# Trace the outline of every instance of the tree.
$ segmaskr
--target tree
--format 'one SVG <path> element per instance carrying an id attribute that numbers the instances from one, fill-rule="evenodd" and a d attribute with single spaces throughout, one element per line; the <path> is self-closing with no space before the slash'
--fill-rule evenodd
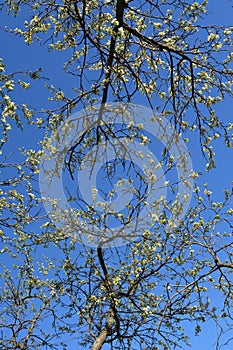
<path id="1" fill-rule="evenodd" d="M 156 201 L 150 212 L 154 225 L 146 227 L 146 218 L 138 236 L 134 235 L 120 245 L 105 247 L 106 240 L 101 236 L 92 244 L 81 243 L 62 223 L 66 216 L 87 234 L 83 221 L 97 226 L 102 230 L 109 230 L 108 221 L 87 203 L 80 205 L 81 194 L 77 191 L 75 196 L 67 190 L 67 198 L 81 207 L 69 212 L 50 201 L 49 206 L 55 211 L 55 217 L 49 217 L 44 209 L 38 185 L 38 176 L 41 160 L 53 152 L 54 138 L 72 133 L 71 129 L 64 130 L 65 123 L 77 109 L 86 111 L 84 121 L 91 124 L 94 113 L 98 122 L 74 137 L 73 144 L 66 151 L 63 172 L 73 180 L 87 154 L 95 147 L 91 160 L 91 169 L 98 160 L 102 145 L 112 145 L 116 152 L 119 144 L 124 150 L 127 137 L 134 138 L 143 145 L 147 145 L 148 132 L 143 132 L 143 125 L 131 125 L 127 103 L 135 103 L 139 99 L 165 122 L 174 126 L 174 136 L 198 140 L 207 171 L 215 167 L 213 146 L 215 138 L 223 140 L 227 147 L 232 147 L 231 141 L 233 124 L 228 124 L 217 115 L 215 105 L 232 96 L 232 27 L 207 24 L 207 2 L 157 0 L 153 1 L 122 0 L 110 1 L 14 1 L 2 2 L 0 11 L 14 17 L 17 27 L 4 29 L 24 40 L 26 45 L 48 45 L 50 51 L 65 52 L 64 71 L 75 80 L 73 91 L 66 93 L 50 84 L 42 69 L 8 72 L 4 62 L 0 60 L 1 102 L 1 152 L 4 156 L 0 166 L 4 178 L 1 182 L 1 274 L 0 349 L 73 349 L 77 345 L 93 349 L 165 349 L 185 348 L 191 336 L 190 327 L 198 336 L 206 320 L 217 324 L 216 349 L 231 344 L 233 285 L 231 275 L 233 270 L 232 213 L 232 189 L 224 189 L 224 199 L 212 199 L 212 193 L 196 171 L 190 171 L 189 180 L 196 179 L 192 201 L 189 210 L 172 226 L 173 215 L 180 212 L 175 196 L 183 179 L 175 177 L 173 171 L 175 166 L 170 144 L 162 147 L 158 169 L 163 167 L 165 176 L 171 174 L 172 183 L 166 185 L 170 192 L 168 199 L 160 198 L 159 207 Z M 113 181 L 118 173 L 125 170 L 134 172 L 127 189 L 136 191 L 126 211 L 111 214 L 123 228 L 134 218 L 139 226 L 142 206 L 146 206 L 148 184 L 144 173 L 138 169 L 126 148 L 127 158 L 104 163 L 108 181 Z M 50 105 L 39 112 L 27 102 L 17 101 L 20 89 L 28 90 L 40 81 L 49 94 Z M 38 149 L 13 149 L 11 134 L 18 128 L 26 128 L 35 134 L 38 130 L 44 135 Z M 119 127 L 104 118 L 114 101 L 122 103 L 115 112 L 126 118 Z M 108 196 L 114 197 L 114 192 L 108 191 Z"/>

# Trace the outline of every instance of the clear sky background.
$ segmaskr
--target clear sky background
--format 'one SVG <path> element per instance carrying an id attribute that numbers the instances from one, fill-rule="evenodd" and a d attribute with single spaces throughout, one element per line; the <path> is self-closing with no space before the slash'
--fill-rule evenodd
<path id="1" fill-rule="evenodd" d="M 65 54 L 61 52 L 53 53 L 48 53 L 45 47 L 42 47 L 35 43 L 29 46 L 25 45 L 22 38 L 12 36 L 2 30 L 4 26 L 10 23 L 19 27 L 23 20 L 19 19 L 15 20 L 1 14 L 0 23 L 0 46 L 1 50 L 0 55 L 6 64 L 6 73 L 27 69 L 34 70 L 43 67 L 43 76 L 48 76 L 54 86 L 61 87 L 64 92 L 71 92 L 71 88 L 75 85 L 75 78 L 71 76 L 69 78 L 62 72 L 62 68 L 65 58 Z M 191 153 L 194 171 L 202 171 L 204 174 L 201 178 L 202 183 L 207 182 L 210 189 L 213 193 L 214 198 L 221 200 L 223 195 L 221 190 L 225 187 L 230 188 L 232 183 L 233 163 L 233 149 L 227 149 L 219 140 L 215 140 L 216 168 L 205 174 L 205 167 L 204 162 L 200 162 L 201 155 L 198 144 L 193 141 L 187 145 Z M 209 23 L 221 25 L 233 25 L 233 2 L 229 0 L 211 0 L 208 7 L 210 12 Z M 43 88 L 41 83 L 35 81 L 32 85 L 32 89 L 18 91 L 15 97 L 16 102 L 25 103 L 34 106 L 38 109 L 45 108 L 49 105 L 47 101 L 48 95 Z M 10 134 L 11 140 L 9 147 L 13 150 L 18 147 L 33 148 L 39 148 L 38 142 L 43 136 L 41 131 L 32 134 L 29 127 L 26 125 L 24 131 L 13 129 Z M 214 324 L 207 322 L 203 327 L 203 331 L 197 338 L 191 335 L 192 341 L 191 350 L 200 350 L 204 349 L 213 350 L 214 333 L 216 332 Z M 221 119 L 225 120 L 226 124 L 233 121 L 233 100 L 227 99 L 222 103 L 217 105 L 216 109 Z M 77 346 L 74 347 L 70 346 L 70 350 L 75 349 L 77 350 Z M 233 329 L 231 335 L 233 338 Z"/>
<path id="2" fill-rule="evenodd" d="M 46 46 L 39 46 L 36 42 L 29 46 L 25 45 L 22 38 L 13 36 L 1 30 L 0 33 L 1 56 L 6 64 L 6 72 L 23 71 L 25 67 L 32 71 L 42 67 L 43 71 L 42 75 L 50 79 L 48 82 L 61 89 L 65 92 L 73 94 L 72 89 L 76 84 L 75 77 L 68 76 L 62 72 L 62 67 L 66 57 L 66 53 L 62 52 L 47 52 Z M 232 150 L 221 147 L 221 141 L 216 140 L 216 162 L 217 168 L 211 172 L 207 174 L 209 184 L 214 186 L 217 192 L 221 186 L 220 183 L 225 184 L 228 188 L 231 184 L 231 172 L 233 168 Z M 29 90 L 17 89 L 17 96 L 14 97 L 16 101 L 22 103 L 26 103 L 39 109 L 48 107 L 48 92 L 44 89 L 41 82 L 33 81 Z M 229 0 L 211 0 L 208 6 L 210 13 L 208 22 L 220 25 L 224 24 L 233 26 L 232 13 L 233 2 Z M 31 135 L 26 126 L 24 132 L 18 131 L 18 137 L 15 138 L 15 128 L 11 134 L 14 132 L 14 146 L 34 147 L 37 143 L 38 139 L 36 135 Z M 226 123 L 232 121 L 233 106 L 231 99 L 226 99 L 224 102 L 217 105 L 216 110 L 220 116 Z M 14 19 L 7 16 L 1 17 L 0 29 L 7 25 L 12 24 L 19 27 L 23 21 L 21 17 Z M 188 145 L 191 152 L 198 152 L 198 156 L 191 155 L 195 170 L 200 167 L 200 162 L 198 149 L 198 145 Z M 38 130 L 38 137 L 42 136 Z"/>

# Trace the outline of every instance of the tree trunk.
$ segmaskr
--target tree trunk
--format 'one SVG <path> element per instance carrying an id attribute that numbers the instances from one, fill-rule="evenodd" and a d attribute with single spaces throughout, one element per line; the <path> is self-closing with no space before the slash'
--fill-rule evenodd
<path id="1" fill-rule="evenodd" d="M 91 348 L 91 350 L 100 350 L 105 342 L 108 335 L 111 333 L 114 322 L 114 313 L 112 307 L 109 308 L 106 325 L 100 332 L 98 336 L 95 340 Z"/>

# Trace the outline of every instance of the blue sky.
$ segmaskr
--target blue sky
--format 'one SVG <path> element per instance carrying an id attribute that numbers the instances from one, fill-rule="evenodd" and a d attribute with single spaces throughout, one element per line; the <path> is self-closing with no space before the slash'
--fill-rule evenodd
<path id="1" fill-rule="evenodd" d="M 61 87 L 63 91 L 72 93 L 72 87 L 75 86 L 75 78 L 70 75 L 69 78 L 62 72 L 62 68 L 66 55 L 64 52 L 47 52 L 46 48 L 35 43 L 29 46 L 24 43 L 22 38 L 12 36 L 0 30 L 1 55 L 7 65 L 7 72 L 23 70 L 26 66 L 30 70 L 35 70 L 43 66 L 43 76 L 49 77 L 50 83 L 57 87 Z M 232 150 L 221 147 L 221 141 L 216 140 L 216 162 L 217 168 L 211 172 L 207 174 L 208 182 L 212 188 L 213 185 L 218 193 L 221 183 L 226 187 L 231 187 L 231 171 L 233 168 Z M 48 92 L 42 88 L 42 83 L 34 81 L 29 90 L 18 89 L 16 99 L 21 103 L 25 102 L 30 105 L 35 106 L 39 109 L 48 107 Z M 228 0 L 221 1 L 215 0 L 211 0 L 208 6 L 210 12 L 209 19 L 209 23 L 232 25 L 232 1 Z M 221 118 L 227 122 L 232 121 L 233 108 L 231 99 L 226 99 L 224 102 L 217 105 L 216 110 Z M 35 137 L 32 138 L 30 132 L 27 133 L 27 126 L 23 134 L 18 130 L 18 137 L 13 139 L 18 145 L 28 147 L 36 145 L 38 139 Z M 5 15 L 1 21 L 0 28 L 4 28 L 4 24 L 8 25 L 10 23 L 15 24 L 19 26 L 18 19 L 13 19 Z M 192 156 L 193 165 L 195 169 L 200 167 L 199 155 L 202 156 L 198 151 L 198 155 Z M 197 151 L 197 145 L 190 144 L 188 149 Z M 37 137 L 41 137 L 40 131 Z M 216 179 L 219 180 L 216 187 Z"/>
<path id="2" fill-rule="evenodd" d="M 62 67 L 64 62 L 65 54 L 61 53 L 48 53 L 46 49 L 35 44 L 28 46 L 25 45 L 22 39 L 14 37 L 0 30 L 1 56 L 7 65 L 7 73 L 14 71 L 22 70 L 26 67 L 31 70 L 35 70 L 43 66 L 43 75 L 50 77 L 51 83 L 58 87 L 60 86 L 64 91 L 71 92 L 71 88 L 75 83 L 75 79 L 70 76 L 68 80 L 66 75 L 62 73 Z M 228 149 L 218 140 L 215 141 L 216 147 L 215 151 L 216 155 L 216 168 L 206 174 L 204 163 L 199 161 L 202 156 L 194 139 L 188 144 L 192 157 L 193 167 L 195 171 L 202 171 L 204 174 L 200 181 L 203 183 L 208 182 L 209 188 L 212 190 L 214 198 L 218 198 L 222 196 L 222 189 L 225 187 L 230 188 L 232 183 L 233 161 L 233 149 Z M 233 7 L 232 1 L 210 0 L 209 9 L 210 13 L 209 22 L 221 25 L 233 25 L 232 17 Z M 28 103 L 38 108 L 45 108 L 48 104 L 47 99 L 48 95 L 41 86 L 40 82 L 34 82 L 31 89 L 27 91 L 18 91 L 15 97 L 18 101 Z M 17 130 L 13 129 L 10 134 L 12 142 L 10 147 L 14 148 L 23 146 L 26 148 L 40 147 L 37 144 L 43 135 L 41 132 L 31 134 L 29 127 L 25 126 L 24 131 Z M 197 337 L 192 337 L 192 350 L 206 349 L 210 350 L 214 349 L 212 344 L 214 339 L 212 335 L 215 331 L 213 323 L 205 323 L 203 329 L 205 330 Z M 229 98 L 223 103 L 219 104 L 216 109 L 220 116 L 227 122 L 233 122 L 233 103 Z M 4 17 L 1 21 L 0 27 L 2 28 L 10 22 L 14 23 L 14 20 Z M 71 346 L 68 350 L 72 350 Z"/>

